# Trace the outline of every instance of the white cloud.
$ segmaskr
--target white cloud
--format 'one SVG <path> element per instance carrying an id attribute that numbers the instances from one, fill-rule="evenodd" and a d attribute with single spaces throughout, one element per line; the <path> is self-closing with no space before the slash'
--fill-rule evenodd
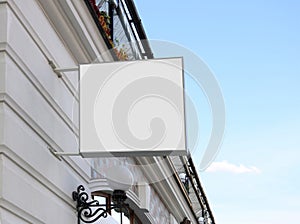
<path id="1" fill-rule="evenodd" d="M 255 166 L 250 166 L 248 167 L 244 165 L 240 164 L 239 166 L 228 162 L 229 161 L 224 161 L 220 162 L 214 162 L 205 170 L 208 172 L 226 172 L 239 174 L 244 173 L 254 173 L 258 174 L 262 172 Z"/>

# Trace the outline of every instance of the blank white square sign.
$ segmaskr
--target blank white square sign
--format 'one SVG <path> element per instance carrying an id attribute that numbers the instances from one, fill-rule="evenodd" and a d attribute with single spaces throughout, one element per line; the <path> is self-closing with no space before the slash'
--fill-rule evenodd
<path id="1" fill-rule="evenodd" d="M 183 63 L 183 58 L 169 58 L 165 59 L 158 59 L 135 61 L 116 62 L 84 65 L 80 65 L 80 153 L 85 157 L 118 156 L 150 156 L 175 155 L 187 155 L 186 142 L 184 96 Z"/>

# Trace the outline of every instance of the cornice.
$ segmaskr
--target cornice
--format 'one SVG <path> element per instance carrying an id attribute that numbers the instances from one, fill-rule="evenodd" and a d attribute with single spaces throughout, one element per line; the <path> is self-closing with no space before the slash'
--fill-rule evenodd
<path id="1" fill-rule="evenodd" d="M 137 157 L 136 159 L 138 163 L 145 166 L 141 166 L 143 172 L 151 185 L 157 192 L 167 208 L 170 210 L 177 220 L 183 220 L 184 217 L 188 217 L 193 223 L 197 223 L 196 216 L 192 208 L 190 200 L 181 185 L 177 176 L 176 171 L 172 165 L 170 160 L 166 156 L 163 160 L 162 157 Z"/>
<path id="2" fill-rule="evenodd" d="M 112 60 L 108 54 L 103 56 L 103 53 L 108 51 L 103 39 L 86 6 L 83 0 L 78 0 L 51 0 L 53 1 L 35 0 L 38 1 L 45 14 L 49 19 L 57 33 L 78 63 L 89 63 L 93 62 L 97 59 L 101 61 Z"/>

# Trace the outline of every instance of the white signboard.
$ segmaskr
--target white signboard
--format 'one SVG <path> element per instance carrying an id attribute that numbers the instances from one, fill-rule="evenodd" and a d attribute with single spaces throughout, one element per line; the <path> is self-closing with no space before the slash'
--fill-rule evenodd
<path id="1" fill-rule="evenodd" d="M 184 105 L 184 95 L 183 62 L 182 58 L 169 58 L 167 59 L 158 59 L 135 61 L 112 62 L 96 64 L 80 65 L 80 152 L 83 157 L 122 156 L 150 156 L 173 155 L 186 155 L 187 151 L 186 146 L 185 116 Z"/>

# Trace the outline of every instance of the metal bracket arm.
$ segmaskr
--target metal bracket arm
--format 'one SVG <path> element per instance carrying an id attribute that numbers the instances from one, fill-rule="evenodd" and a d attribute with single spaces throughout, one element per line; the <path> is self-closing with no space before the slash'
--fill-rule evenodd
<path id="1" fill-rule="evenodd" d="M 62 76 L 61 72 L 70 72 L 77 71 L 80 69 L 77 67 L 61 68 L 57 68 L 53 61 L 51 60 L 48 61 L 48 62 L 51 67 L 56 74 L 57 74 L 58 78 L 61 78 Z"/>
<path id="2" fill-rule="evenodd" d="M 82 155 L 78 152 L 59 152 L 52 148 L 52 147 L 49 146 L 47 147 L 50 152 L 57 158 L 60 160 L 62 159 L 59 157 L 66 156 L 80 156 Z"/>
<path id="3" fill-rule="evenodd" d="M 122 208 L 127 207 L 127 203 L 124 203 L 127 197 L 125 192 L 121 190 L 115 190 L 113 193 L 112 198 L 115 203 L 116 204 L 111 204 L 109 208 L 105 207 L 108 205 L 104 204 L 100 204 L 97 200 L 88 201 L 89 197 L 87 193 L 85 192 L 85 188 L 81 185 L 77 187 L 77 190 L 72 192 L 72 198 L 76 203 L 77 216 L 78 224 L 82 222 L 87 223 L 93 223 L 102 217 L 105 218 L 110 214 L 110 211 L 116 208 L 120 208 L 121 210 L 121 224 L 122 224 Z"/>

